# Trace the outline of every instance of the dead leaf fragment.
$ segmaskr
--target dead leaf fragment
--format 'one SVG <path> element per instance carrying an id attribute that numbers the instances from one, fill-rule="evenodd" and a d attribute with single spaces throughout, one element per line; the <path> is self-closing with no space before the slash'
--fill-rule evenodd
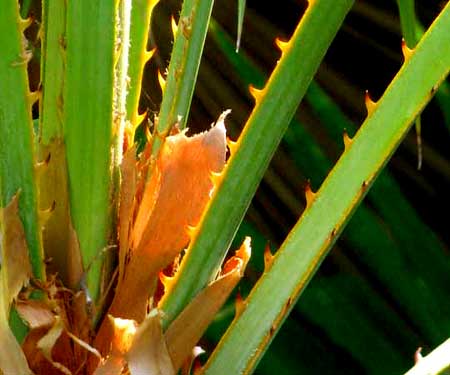
<path id="1" fill-rule="evenodd" d="M 223 268 L 221 276 L 198 294 L 171 324 L 165 333 L 166 342 L 174 368 L 178 370 L 191 353 L 193 347 L 198 341 L 243 275 L 246 266 L 250 257 L 251 250 L 250 245 L 250 238 L 247 237 L 236 254 L 227 261 Z"/>
<path id="2" fill-rule="evenodd" d="M 127 355 L 128 367 L 132 375 L 150 374 L 155 375 L 175 375 L 175 371 L 170 358 L 162 330 L 160 316 L 158 311 L 154 308 L 138 328 L 132 345 Z"/>
<path id="3" fill-rule="evenodd" d="M 57 369 L 67 375 L 72 375 L 72 372 L 66 367 L 62 364 L 53 360 L 52 357 L 52 351 L 57 341 L 60 337 L 64 329 L 64 325 L 61 319 L 57 315 L 55 318 L 55 323 L 49 330 L 37 343 L 37 347 L 42 353 L 47 360 Z"/>
<path id="4" fill-rule="evenodd" d="M 28 325 L 30 329 L 45 328 L 50 328 L 55 322 L 55 316 L 51 311 L 47 303 L 37 300 L 27 300 L 23 301 L 17 301 L 15 305 L 16 309 L 21 317 Z"/>
<path id="5" fill-rule="evenodd" d="M 5 208 L 0 209 L 1 246 L 2 272 L 2 277 L 6 282 L 6 289 L 4 291 L 5 304 L 9 307 L 14 298 L 18 295 L 23 286 L 27 284 L 32 274 L 32 270 L 29 258 L 28 249 L 25 237 L 24 229 L 18 211 L 18 194 L 16 194 Z"/>
<path id="6" fill-rule="evenodd" d="M 0 372 L 6 375 L 13 374 L 22 374 L 27 375 L 32 373 L 29 367 L 25 356 L 19 344 L 13 334 L 8 324 L 10 307 L 12 302 L 17 296 L 23 286 L 27 284 L 32 274 L 31 264 L 30 264 L 23 226 L 18 213 L 18 195 L 16 194 L 5 208 L 0 209 L 0 244 L 1 258 L 0 281 Z"/>

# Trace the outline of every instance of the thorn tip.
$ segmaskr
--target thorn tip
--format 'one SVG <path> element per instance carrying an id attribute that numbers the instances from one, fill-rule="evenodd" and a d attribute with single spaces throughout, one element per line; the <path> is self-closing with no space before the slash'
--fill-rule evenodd
<path id="1" fill-rule="evenodd" d="M 315 198 L 316 193 L 313 192 L 311 186 L 310 180 L 307 180 L 304 190 L 305 194 L 306 204 L 307 208 L 310 207 L 313 202 Z"/>
<path id="2" fill-rule="evenodd" d="M 271 266 L 273 261 L 273 257 L 269 243 L 267 243 L 264 250 L 264 270 L 265 272 L 269 270 Z"/>
<path id="3" fill-rule="evenodd" d="M 175 38 L 178 31 L 178 26 L 175 19 L 173 15 L 171 17 L 171 27 L 173 38 Z"/>
<path id="4" fill-rule="evenodd" d="M 32 24 L 33 20 L 33 19 L 30 15 L 30 17 L 24 19 L 20 17 L 19 18 L 19 27 L 22 32 L 23 32 Z"/>
<path id="5" fill-rule="evenodd" d="M 346 129 L 344 129 L 343 133 L 343 137 L 344 145 L 346 149 L 350 146 L 352 142 L 352 138 L 348 135 L 348 133 Z"/>
<path id="6" fill-rule="evenodd" d="M 276 45 L 283 54 L 287 49 L 289 45 L 289 41 L 282 41 L 278 36 L 275 40 L 275 43 Z"/>
<path id="7" fill-rule="evenodd" d="M 401 45 L 402 53 L 404 58 L 404 62 L 407 62 L 413 53 L 414 50 L 408 47 L 406 42 L 405 39 L 402 39 Z"/>
<path id="8" fill-rule="evenodd" d="M 237 150 L 239 145 L 238 146 L 238 141 L 232 141 L 228 136 L 226 140 L 226 141 L 229 151 L 230 151 L 230 155 L 234 155 L 236 151 Z"/>
<path id="9" fill-rule="evenodd" d="M 254 98 L 255 102 L 258 102 L 263 95 L 263 89 L 256 89 L 251 83 L 249 86 L 249 91 L 252 97 Z"/>
<path id="10" fill-rule="evenodd" d="M 162 92 L 164 92 L 166 83 L 166 81 L 162 74 L 160 70 L 158 70 L 158 81 L 161 88 Z"/>
<path id="11" fill-rule="evenodd" d="M 42 226 L 44 226 L 46 222 L 47 222 L 54 211 L 56 206 L 56 201 L 54 200 L 49 208 L 42 210 L 39 211 L 39 217 L 41 225 Z"/>
<path id="12" fill-rule="evenodd" d="M 365 93 L 365 104 L 367 111 L 369 117 L 373 112 L 375 109 L 377 104 L 371 98 L 368 90 L 366 90 Z"/>
<path id="13" fill-rule="evenodd" d="M 156 48 L 154 48 L 152 49 L 144 52 L 144 60 L 146 64 L 153 56 L 156 51 Z"/>
<path id="14" fill-rule="evenodd" d="M 31 107 L 32 106 L 40 99 L 40 91 L 38 90 L 31 92 L 28 93 L 28 101 Z"/>

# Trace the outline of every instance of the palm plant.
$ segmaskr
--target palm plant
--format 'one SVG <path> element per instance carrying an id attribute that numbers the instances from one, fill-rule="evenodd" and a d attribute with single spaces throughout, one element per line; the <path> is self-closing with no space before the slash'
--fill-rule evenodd
<path id="1" fill-rule="evenodd" d="M 237 297 L 233 321 L 203 367 L 192 366 L 199 351 L 193 349 L 242 276 L 250 256 L 250 237 L 243 240 L 237 252 L 223 261 L 270 160 L 281 141 L 301 164 L 305 154 L 298 151 L 299 141 L 311 165 L 305 167 L 315 188 L 329 168 L 326 155 L 302 127 L 291 121 L 333 39 L 354 1 L 311 0 L 290 39 L 276 41 L 282 56 L 267 81 L 245 54 L 232 51 L 229 36 L 211 16 L 213 1 L 184 0 L 178 22 L 173 22 L 174 41 L 167 73 L 158 73 L 163 98 L 157 113 L 141 113 L 139 108 L 144 66 L 156 51 L 147 49 L 150 21 L 157 1 L 127 0 L 112 2 L 43 2 L 38 33 L 29 30 L 38 23 L 25 18 L 30 2 L 2 0 L 0 18 L 0 128 L 2 143 L 0 158 L 1 236 L 1 338 L 0 368 L 4 374 L 32 373 L 165 374 L 200 372 L 211 374 L 246 373 L 253 371 L 284 320 L 407 131 L 436 92 L 443 109 L 448 103 L 447 75 L 450 67 L 449 35 L 450 7 L 448 3 L 422 37 L 409 2 L 399 2 L 404 33 L 403 65 L 377 103 L 366 94 L 367 118 L 352 139 L 344 133 L 345 150 L 316 193 L 306 185 L 306 209 L 274 256 L 267 247 L 259 279 L 247 298 Z M 417 230 L 417 245 L 410 243 L 398 223 L 392 230 L 402 246 L 428 246 L 428 255 L 409 260 L 417 272 L 410 271 L 404 264 L 407 248 L 399 252 L 370 210 L 361 206 L 347 232 L 349 242 L 368 248 L 361 258 L 376 270 L 380 282 L 387 284 L 407 315 L 436 346 L 447 334 L 450 307 L 435 300 L 446 296 L 446 278 L 450 265 L 439 241 L 415 218 L 389 174 L 382 174 L 370 197 L 372 204 L 394 222 L 392 209 L 408 213 L 407 222 Z M 207 30 L 243 83 L 257 84 L 249 90 L 256 104 L 236 142 L 226 138 L 227 111 L 223 113 L 209 131 L 190 137 L 185 131 Z M 307 93 L 308 103 L 327 121 L 335 121 L 352 133 L 352 125 L 314 82 Z M 414 366 L 410 373 L 437 373 L 448 367 L 448 342 Z M 40 55 L 40 84 L 31 92 L 28 66 L 33 50 Z M 364 365 L 371 361 L 350 337 L 339 344 L 351 350 Z M 392 362 L 401 363 L 380 335 L 367 332 Z M 395 326 L 405 323 L 378 301 L 370 301 Z M 389 249 L 392 260 L 386 263 L 373 247 Z M 241 33 L 244 4 L 240 2 L 239 29 Z M 26 37 L 40 39 L 40 45 L 31 46 Z M 277 178 L 269 173 L 266 177 L 276 186 Z M 337 330 L 327 329 L 339 341 Z M 417 295 L 424 304 L 413 303 Z M 385 194 L 394 197 L 386 203 Z M 437 271 L 428 276 L 430 267 Z"/>

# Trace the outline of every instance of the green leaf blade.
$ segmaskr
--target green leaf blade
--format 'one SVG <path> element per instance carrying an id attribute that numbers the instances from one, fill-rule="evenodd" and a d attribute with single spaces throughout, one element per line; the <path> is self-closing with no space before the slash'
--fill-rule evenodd
<path id="1" fill-rule="evenodd" d="M 115 29 L 116 5 L 114 1 L 107 1 L 96 3 L 89 1 L 77 1 L 67 3 L 66 54 L 66 61 L 64 95 L 64 136 L 66 144 L 69 181 L 70 205 L 73 224 L 78 236 L 84 267 L 89 270 L 87 278 L 88 288 L 94 300 L 98 297 L 101 271 L 101 252 L 107 245 L 110 234 L 112 204 L 110 195 L 112 182 L 111 169 L 111 149 L 113 141 L 113 98 L 115 51 Z"/>

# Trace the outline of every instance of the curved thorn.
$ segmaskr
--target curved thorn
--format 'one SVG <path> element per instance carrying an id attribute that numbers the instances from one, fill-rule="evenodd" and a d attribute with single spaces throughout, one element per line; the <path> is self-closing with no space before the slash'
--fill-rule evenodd
<path id="1" fill-rule="evenodd" d="M 51 157 L 51 153 L 49 152 L 44 160 L 36 163 L 35 166 L 35 170 L 38 175 L 41 175 L 43 172 L 47 167 L 50 161 Z"/>
<path id="2" fill-rule="evenodd" d="M 156 47 L 148 51 L 145 51 L 144 54 L 144 60 L 146 64 L 153 56 L 156 51 Z"/>
<path id="3" fill-rule="evenodd" d="M 365 92 L 365 104 L 367 111 L 369 117 L 373 112 L 375 110 L 377 103 L 372 100 L 368 91 L 367 89 Z"/>
<path id="4" fill-rule="evenodd" d="M 163 285 L 165 294 L 168 290 L 172 289 L 171 288 L 172 283 L 173 284 L 174 277 L 169 276 L 165 275 L 163 271 L 160 271 L 159 274 L 159 279 Z"/>
<path id="5" fill-rule="evenodd" d="M 275 40 L 275 43 L 276 45 L 282 53 L 286 51 L 287 50 L 289 45 L 289 41 L 282 41 L 278 36 Z"/>
<path id="6" fill-rule="evenodd" d="M 153 139 L 153 135 L 152 135 L 148 126 L 145 126 L 145 136 L 148 144 L 152 144 L 151 143 Z"/>
<path id="7" fill-rule="evenodd" d="M 175 40 L 176 35 L 178 31 L 178 26 L 175 19 L 173 15 L 171 17 L 171 28 L 173 37 Z"/>
<path id="8" fill-rule="evenodd" d="M 41 226 L 44 226 L 47 221 L 48 221 L 55 209 L 56 205 L 56 201 L 53 201 L 51 206 L 49 208 L 42 210 L 39 211 L 39 219 Z"/>
<path id="9" fill-rule="evenodd" d="M 316 195 L 317 194 L 313 192 L 311 188 L 311 184 L 309 180 L 308 180 L 305 186 L 304 190 L 306 202 L 306 206 L 309 207 L 310 207 L 314 200 Z"/>
<path id="10" fill-rule="evenodd" d="M 413 54 L 414 50 L 408 47 L 405 40 L 403 38 L 401 44 L 401 45 L 403 57 L 404 57 L 404 62 L 407 62 L 411 56 Z"/>
<path id="11" fill-rule="evenodd" d="M 264 250 L 264 271 L 267 272 L 270 268 L 272 264 L 274 256 L 272 254 L 269 243 L 267 243 Z"/>
<path id="12" fill-rule="evenodd" d="M 228 148 L 230 152 L 230 155 L 233 155 L 238 148 L 238 146 L 239 146 L 237 141 L 232 141 L 228 136 L 226 140 Z"/>
<path id="13" fill-rule="evenodd" d="M 166 81 L 163 76 L 161 72 L 160 71 L 159 69 L 158 72 L 158 81 L 161 88 L 162 92 L 164 92 L 166 83 Z"/>
<path id="14" fill-rule="evenodd" d="M 258 102 L 263 95 L 263 89 L 256 89 L 251 83 L 249 86 L 249 91 L 253 98 L 254 98 L 255 102 Z"/>
<path id="15" fill-rule="evenodd" d="M 134 123 L 132 124 L 134 129 L 136 129 L 146 118 L 148 113 L 147 109 L 145 112 L 141 114 L 137 113 L 136 114 L 134 117 Z"/>
<path id="16" fill-rule="evenodd" d="M 19 17 L 19 29 L 23 32 L 31 25 L 33 21 L 33 16 L 32 18 L 31 16 L 25 19 Z"/>
<path id="17" fill-rule="evenodd" d="M 41 94 L 39 90 L 35 90 L 37 91 L 29 92 L 28 95 L 27 99 L 31 107 L 32 106 L 40 99 Z"/>
<path id="18" fill-rule="evenodd" d="M 352 142 L 352 138 L 350 138 L 350 136 L 348 134 L 346 129 L 344 129 L 343 134 L 343 138 L 345 149 L 346 149 L 350 146 Z"/>

